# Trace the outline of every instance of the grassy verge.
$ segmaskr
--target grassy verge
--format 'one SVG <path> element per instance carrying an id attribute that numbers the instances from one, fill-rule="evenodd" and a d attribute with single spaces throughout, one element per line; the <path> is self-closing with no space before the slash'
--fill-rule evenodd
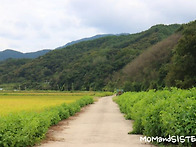
<path id="1" fill-rule="evenodd" d="M 89 96 L 84 96 L 84 97 L 78 100 L 77 100 L 73 103 L 68 104 L 64 103 L 60 105 L 47 108 L 40 112 L 26 112 L 14 113 L 4 116 L 0 117 L 0 146 L 3 147 L 18 147 L 33 146 L 34 144 L 39 142 L 40 140 L 44 138 L 47 131 L 49 127 L 56 124 L 61 120 L 68 118 L 70 116 L 74 115 L 75 113 L 80 111 L 81 107 L 86 106 L 84 105 L 92 104 L 94 100 L 93 97 Z"/>
<path id="2" fill-rule="evenodd" d="M 193 140 L 189 139 L 182 140 L 176 141 L 178 140 L 173 139 L 167 142 L 175 145 L 184 146 L 189 146 L 193 145 L 193 141 L 196 141 L 196 100 L 196 87 L 189 90 L 184 90 L 173 88 L 172 90 L 168 90 L 156 91 L 151 90 L 148 92 L 128 92 L 120 96 L 116 100 L 120 107 L 121 112 L 125 113 L 125 118 L 134 120 L 133 131 L 130 133 L 143 134 L 149 137 L 156 137 L 156 136 L 164 138 L 169 138 L 170 136 L 174 136 L 177 138 L 177 136 L 193 136 Z"/>

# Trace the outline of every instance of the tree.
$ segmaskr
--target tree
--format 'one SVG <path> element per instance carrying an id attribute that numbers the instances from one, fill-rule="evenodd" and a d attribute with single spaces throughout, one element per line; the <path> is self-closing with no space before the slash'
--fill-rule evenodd
<path id="1" fill-rule="evenodd" d="M 193 22 L 184 26 L 183 36 L 180 40 L 177 46 L 174 51 L 174 54 L 172 58 L 172 63 L 170 67 L 169 68 L 169 72 L 167 76 L 167 85 L 170 86 L 176 86 L 180 88 L 189 88 L 193 86 L 196 86 L 196 44 L 196 21 Z"/>

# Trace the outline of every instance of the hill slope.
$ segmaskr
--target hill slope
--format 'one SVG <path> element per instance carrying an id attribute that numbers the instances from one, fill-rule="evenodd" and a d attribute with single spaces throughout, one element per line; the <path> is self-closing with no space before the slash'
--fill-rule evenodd
<path id="1" fill-rule="evenodd" d="M 138 91 L 150 89 L 160 89 L 166 86 L 168 87 L 189 88 L 196 86 L 196 20 L 187 24 L 182 25 L 180 29 L 175 33 L 162 41 L 150 47 L 145 51 L 128 64 L 119 72 L 113 75 L 112 82 L 108 83 L 107 87 L 113 89 L 116 87 L 120 86 L 126 91 Z"/>
<path id="2" fill-rule="evenodd" d="M 121 80 L 120 82 L 117 82 L 117 85 L 122 85 L 124 90 L 127 91 L 138 91 L 150 89 L 159 89 L 166 86 L 164 80 L 167 74 L 167 64 L 169 64 L 171 57 L 172 50 L 177 44 L 177 43 L 182 36 L 181 33 L 175 33 L 162 41 L 156 44 L 149 48 L 141 54 L 131 62 L 124 67 L 120 76 Z M 113 80 L 118 81 L 117 75 L 115 75 Z"/>
<path id="3" fill-rule="evenodd" d="M 93 37 L 84 38 L 74 41 L 68 43 L 63 46 L 57 48 L 55 49 L 59 49 L 66 48 L 68 46 L 76 44 L 81 42 L 93 40 L 98 39 L 103 37 L 112 36 L 118 36 L 125 35 L 129 35 L 129 33 L 124 33 L 120 34 L 114 34 L 116 35 L 112 34 L 103 34 L 92 36 Z"/>
<path id="4" fill-rule="evenodd" d="M 69 90 L 73 89 L 78 90 L 102 90 L 111 80 L 114 73 L 120 72 L 124 67 L 144 51 L 174 33 L 180 26 L 176 24 L 167 26 L 165 25 L 157 25 L 152 27 L 148 30 L 140 33 L 128 35 L 113 36 L 109 36 L 103 37 L 89 41 L 82 42 L 57 50 L 52 51 L 45 55 L 31 61 L 21 66 L 17 69 L 14 69 L 12 73 L 8 74 L 0 74 L 0 84 L 5 83 L 20 83 L 21 87 L 24 87 L 36 89 L 46 89 L 65 90 Z"/>
<path id="5" fill-rule="evenodd" d="M 60 47 L 56 48 L 57 49 L 61 49 L 71 45 L 73 45 L 81 42 L 88 41 L 100 38 L 108 36 L 114 36 L 111 34 L 104 34 L 102 35 L 96 35 L 92 37 L 84 38 L 70 42 Z"/>
<path id="6" fill-rule="evenodd" d="M 16 51 L 8 49 L 7 50 L 1 51 L 0 52 L 0 61 L 1 61 L 11 58 L 16 59 L 25 58 L 29 58 L 31 59 L 36 58 L 40 56 L 44 55 L 52 50 L 42 50 L 35 52 L 27 53 L 23 53 Z"/>
<path id="7" fill-rule="evenodd" d="M 168 86 L 174 86 L 182 88 L 190 88 L 194 86 L 196 86 L 196 20 L 192 22 L 181 27 L 182 31 L 182 37 L 179 41 L 175 49 L 174 50 L 172 58 L 170 64 L 169 63 L 168 73 L 166 77 L 166 82 Z"/>

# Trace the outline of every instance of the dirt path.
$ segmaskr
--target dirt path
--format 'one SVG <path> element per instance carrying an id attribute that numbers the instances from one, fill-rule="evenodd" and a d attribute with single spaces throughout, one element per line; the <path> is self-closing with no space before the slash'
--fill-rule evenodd
<path id="1" fill-rule="evenodd" d="M 128 135 L 128 133 L 132 128 L 131 121 L 124 119 L 123 114 L 119 110 L 117 104 L 112 101 L 112 96 L 108 97 L 104 97 L 94 104 L 89 106 L 81 113 L 78 116 L 72 117 L 68 120 L 62 121 L 58 126 L 52 127 L 49 131 L 49 137 L 47 142 L 43 143 L 38 147 L 143 147 L 141 146 L 147 147 L 152 146 L 140 142 L 140 135 Z"/>

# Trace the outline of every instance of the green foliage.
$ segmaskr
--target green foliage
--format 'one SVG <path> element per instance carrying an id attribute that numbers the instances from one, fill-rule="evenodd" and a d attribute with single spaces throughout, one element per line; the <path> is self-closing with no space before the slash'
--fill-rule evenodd
<path id="1" fill-rule="evenodd" d="M 172 87 L 170 86 L 181 88 L 185 88 L 187 89 L 196 86 L 196 43 L 196 21 L 181 26 L 175 33 L 163 40 L 150 47 L 144 51 L 132 61 L 123 68 L 121 73 L 117 73 L 113 75 L 112 82 L 108 83 L 114 87 L 116 86 L 120 86 L 126 91 L 145 91 L 151 89 L 163 89 L 163 87 Z M 151 27 L 151 31 L 161 30 L 165 28 L 161 25 Z"/>
<path id="2" fill-rule="evenodd" d="M 132 133 L 139 133 L 143 134 L 147 136 L 156 137 L 156 136 L 163 137 L 168 137 L 169 135 L 174 136 L 188 136 L 195 135 L 196 133 L 196 88 L 193 88 L 189 90 L 184 90 L 173 88 L 171 90 L 167 90 L 157 91 L 151 90 L 147 92 L 138 92 L 140 93 L 132 92 L 128 92 L 119 97 L 116 101 L 119 104 L 121 112 L 125 113 L 126 118 L 135 120 L 134 121 L 133 129 Z M 191 143 L 185 142 L 183 145 L 189 146 Z"/>
<path id="3" fill-rule="evenodd" d="M 8 78 L 11 80 L 13 79 L 12 75 L 14 71 L 18 69 L 18 67 L 19 67 L 23 65 L 32 61 L 32 59 L 8 59 L 3 62 L 0 62 L 0 81 L 1 81 L 0 83 L 8 83 L 6 82 Z"/>
<path id="4" fill-rule="evenodd" d="M 127 91 L 139 91 L 151 89 L 160 89 L 165 86 L 165 80 L 164 80 L 167 74 L 167 67 L 166 65 L 170 62 L 172 49 L 174 48 L 181 36 L 181 34 L 179 33 L 175 33 L 177 34 L 174 34 L 162 41 L 149 48 L 141 54 L 135 59 L 123 68 L 123 74 L 121 82 L 124 90 Z"/>
<path id="5" fill-rule="evenodd" d="M 114 73 L 118 72 L 125 66 L 145 50 L 160 41 L 166 38 L 170 35 L 174 33 L 176 29 L 178 29 L 179 25 L 171 25 L 167 26 L 163 25 L 158 25 L 153 27 L 146 31 L 140 33 L 128 35 L 110 36 L 104 37 L 97 39 L 89 41 L 82 42 L 60 49 L 52 51 L 45 55 L 24 64 L 16 67 L 10 68 L 11 72 L 0 72 L 0 84 L 11 83 L 20 83 L 20 88 L 23 89 L 55 90 L 61 90 L 65 91 L 70 90 L 104 90 L 102 89 L 114 91 L 114 89 L 107 85 L 111 80 Z M 4 71 L 6 67 L 6 62 L 4 66 L 0 64 L 0 70 Z M 19 85 L 16 84 L 14 88 L 18 89 Z"/>
<path id="6" fill-rule="evenodd" d="M 76 103 L 78 103 L 80 107 L 84 107 L 85 105 L 92 104 L 93 103 L 93 99 L 91 97 L 87 96 L 84 97 L 76 101 Z"/>
<path id="7" fill-rule="evenodd" d="M 11 59 L 0 63 L 0 86 L 3 88 L 25 90 L 33 89 L 38 90 L 49 90 L 72 91 L 76 90 L 89 91 L 113 91 L 117 88 L 121 88 L 127 91 L 145 91 L 151 89 L 162 89 L 167 86 L 167 87 L 190 88 L 196 85 L 196 48 L 196 40 L 196 21 L 191 22 L 191 23 L 183 25 L 157 25 L 152 27 L 148 30 L 136 34 L 113 36 L 108 36 L 88 41 L 77 43 L 51 52 L 34 60 L 20 59 L 22 60 L 15 60 Z"/>
<path id="8" fill-rule="evenodd" d="M 180 40 L 178 44 L 173 53 L 172 62 L 172 63 L 169 67 L 169 72 L 167 76 L 167 85 L 170 86 L 176 86 L 182 88 L 189 88 L 193 86 L 196 86 L 196 43 L 196 21 L 194 21 L 188 24 L 184 25 L 183 26 L 183 36 Z"/>
<path id="9" fill-rule="evenodd" d="M 39 113 L 35 112 L 26 112 L 14 113 L 7 116 L 1 117 L 0 118 L 0 146 L 3 147 L 17 147 L 32 146 L 39 141 L 44 138 L 47 131 L 50 126 L 56 124 L 61 120 L 68 118 L 68 117 L 73 115 L 77 112 L 80 111 L 80 108 L 86 105 L 94 103 L 93 102 L 93 98 L 89 96 L 87 96 L 80 99 L 74 103 L 68 104 L 62 104 L 62 105 L 49 108 Z"/>

